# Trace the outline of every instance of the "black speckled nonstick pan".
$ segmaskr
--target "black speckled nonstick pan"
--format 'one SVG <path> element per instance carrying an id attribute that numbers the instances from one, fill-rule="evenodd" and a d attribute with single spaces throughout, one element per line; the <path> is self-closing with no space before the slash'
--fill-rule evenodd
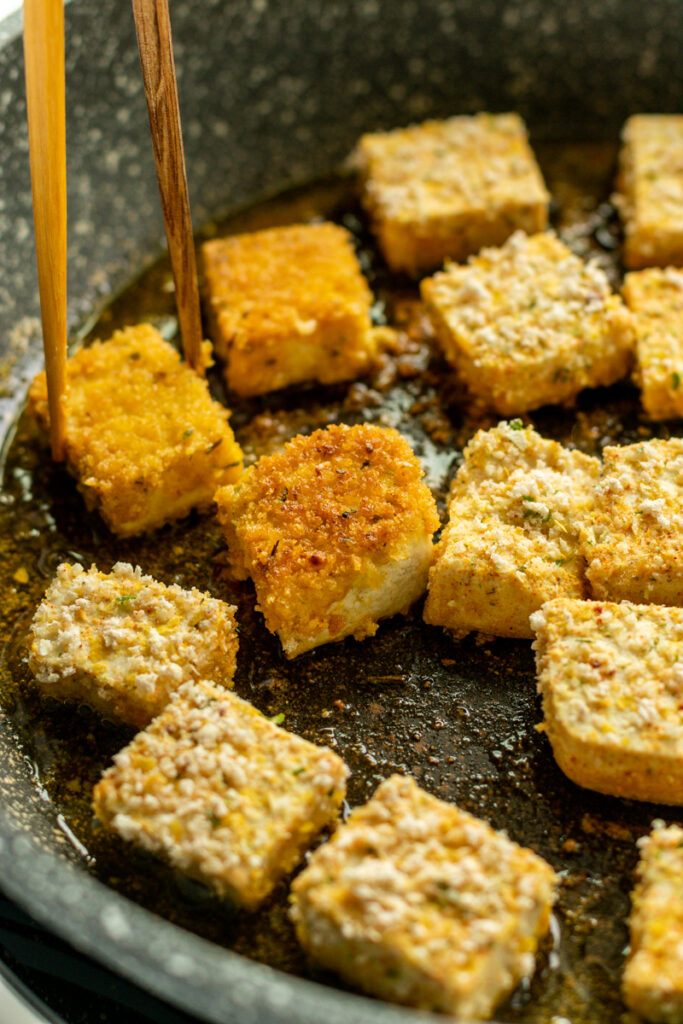
<path id="1" fill-rule="evenodd" d="M 531 643 L 471 637 L 457 641 L 422 623 L 420 603 L 408 615 L 385 622 L 372 640 L 326 646 L 288 663 L 255 611 L 252 586 L 228 580 L 221 534 L 210 516 L 196 516 L 147 539 L 115 542 L 95 516 L 85 513 L 73 481 L 56 465 L 22 412 L 28 381 L 42 363 L 30 199 L 20 26 L 16 17 L 0 26 L 0 410 L 4 441 L 0 528 L 0 641 L 0 886 L 11 899 L 76 948 L 202 1021 L 248 1024 L 386 1024 L 425 1017 L 354 995 L 306 964 L 288 921 L 285 883 L 257 914 L 238 913 L 155 861 L 108 839 L 92 825 L 89 802 L 92 783 L 131 734 L 84 712 L 40 702 L 25 667 L 26 631 L 37 602 L 59 561 L 136 562 L 166 581 L 199 586 L 238 605 L 241 633 L 236 690 L 269 714 L 284 714 L 286 728 L 333 747 L 352 767 L 349 804 L 361 803 L 393 770 L 409 773 L 434 794 L 458 803 L 544 855 L 561 874 L 561 890 L 551 937 L 540 953 L 536 977 L 497 1012 L 505 1021 L 618 1021 L 624 1011 L 619 996 L 636 840 L 656 817 L 681 821 L 680 810 L 601 797 L 575 787 L 562 776 L 541 733 Z M 400 327 L 404 344 L 373 378 L 332 389 L 309 389 L 233 405 L 233 424 L 249 458 L 327 422 L 372 420 L 401 428 L 420 455 L 443 514 L 445 491 L 474 428 L 421 318 L 414 282 L 391 279 L 376 251 L 348 178 L 332 174 L 363 131 L 476 110 L 517 110 L 525 118 L 554 199 L 553 222 L 580 254 L 594 253 L 618 282 L 620 230 L 609 202 L 619 129 L 631 112 L 681 110 L 683 8 L 677 0 L 565 0 L 476 0 L 173 0 L 171 9 L 194 223 L 208 234 L 324 215 L 350 227 L 377 298 L 376 316 Z M 162 249 L 163 233 L 131 11 L 123 0 L 94 5 L 77 0 L 66 6 L 69 218 L 69 324 L 73 342 L 148 317 L 173 338 L 176 324 Z M 640 417 L 637 391 L 626 383 L 582 396 L 574 409 L 544 408 L 528 418 L 543 433 L 598 455 L 604 443 L 653 436 L 653 427 Z M 659 436 L 683 433 L 680 422 L 657 426 Z"/>

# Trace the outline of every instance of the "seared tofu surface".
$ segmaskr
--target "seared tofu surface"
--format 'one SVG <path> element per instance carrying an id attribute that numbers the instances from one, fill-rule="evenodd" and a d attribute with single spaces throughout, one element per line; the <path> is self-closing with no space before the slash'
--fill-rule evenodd
<path id="1" fill-rule="evenodd" d="M 529 237 L 517 231 L 501 248 L 484 250 L 465 265 L 447 264 L 446 269 L 421 283 L 421 292 L 437 338 L 446 357 L 476 402 L 505 416 L 573 399 L 582 389 L 610 384 L 627 375 L 633 359 L 634 335 L 631 315 L 618 295 L 612 294 L 606 275 L 597 265 L 584 262 L 550 231 Z"/>
<path id="2" fill-rule="evenodd" d="M 312 380 L 327 384 L 353 379 L 369 371 L 374 362 L 376 343 L 370 317 L 372 296 L 355 255 L 352 236 L 343 228 L 331 223 L 314 223 L 279 227 L 205 242 L 202 249 L 206 309 L 216 350 L 225 365 L 226 386 L 241 396 L 257 395 Z"/>
<path id="3" fill-rule="evenodd" d="M 47 696 L 91 707 L 106 717 L 142 728 L 161 712 L 177 689 L 188 681 L 204 678 L 226 687 L 232 687 L 238 646 L 235 608 L 196 589 L 186 590 L 176 585 L 167 586 L 126 563 L 117 563 L 110 574 L 63 562 L 35 614 L 29 634 L 29 666 L 41 691 Z"/>
<path id="4" fill-rule="evenodd" d="M 599 460 L 544 438 L 517 419 L 477 433 L 464 450 L 464 462 L 454 479 L 449 498 L 449 520 L 438 543 L 435 563 L 430 571 L 428 596 L 424 613 L 425 621 L 463 635 L 473 630 L 498 636 L 532 637 L 528 616 L 553 596 L 586 596 L 585 563 L 579 541 L 579 524 L 591 513 L 593 488 L 601 470 Z"/>
<path id="5" fill-rule="evenodd" d="M 318 848 L 292 886 L 292 916 L 300 942 L 316 962 L 339 973 L 347 982 L 375 996 L 411 1006 L 454 1014 L 467 1020 L 486 1019 L 522 979 L 533 975 L 538 940 L 548 929 L 556 878 L 550 866 L 534 853 L 515 844 L 481 820 L 424 792 L 411 778 L 396 775 L 381 783 L 370 802 L 354 811 L 329 842 Z"/>
<path id="6" fill-rule="evenodd" d="M 630 919 L 630 949 L 623 978 L 622 991 L 627 1006 L 645 1020 L 660 1024 L 683 1024 L 683 828 L 674 824 L 667 828 L 658 820 L 650 834 L 638 840 L 640 858 L 637 870 L 637 884 L 632 896 L 632 907 Z"/>
<path id="7" fill-rule="evenodd" d="M 110 339 L 79 350 L 67 363 L 66 429 L 66 459 L 89 508 L 96 508 L 112 532 L 125 537 L 153 530 L 196 509 L 210 506 L 216 487 L 238 480 L 242 469 L 242 454 L 228 423 L 229 411 L 211 398 L 206 382 L 181 361 L 177 351 L 148 323 L 117 331 Z M 43 429 L 49 430 L 46 376 L 41 372 L 32 383 L 29 393 L 29 407 Z"/>
<path id="8" fill-rule="evenodd" d="M 184 684 L 168 707 L 117 756 L 94 790 L 94 811 L 103 824 L 123 838 L 167 860 L 173 867 L 203 882 L 219 895 L 251 910 L 263 901 L 281 878 L 293 869 L 323 827 L 335 821 L 345 792 L 347 769 L 342 760 L 327 747 L 318 747 L 282 729 L 231 692 L 204 682 Z"/>
<path id="9" fill-rule="evenodd" d="M 501 245 L 516 228 L 531 234 L 546 228 L 549 196 L 528 140 L 524 124 L 517 114 L 479 114 L 472 116 L 460 116 L 362 136 L 355 155 L 363 180 L 363 199 L 384 256 L 391 269 L 416 274 L 437 269 L 445 259 L 463 260 L 484 246 Z"/>
<path id="10" fill-rule="evenodd" d="M 637 114 L 628 119 L 623 130 L 616 201 L 620 209 L 624 227 L 624 262 L 627 267 L 635 269 L 651 266 L 683 265 L 683 114 Z"/>
<path id="11" fill-rule="evenodd" d="M 222 489 L 216 495 L 219 519 L 225 532 L 233 571 L 238 578 L 252 577 L 267 628 L 278 635 L 289 658 L 318 646 L 351 635 L 358 639 L 375 634 L 379 620 L 406 610 L 424 592 L 433 555 L 432 535 L 439 525 L 434 499 L 423 479 L 422 467 L 406 440 L 395 430 L 368 424 L 353 426 L 337 425 L 292 439 L 281 453 L 264 457 L 246 471 L 239 485 Z"/>
<path id="12" fill-rule="evenodd" d="M 588 562 L 587 575 L 594 598 L 674 605 L 683 605 L 683 438 L 670 438 L 666 440 L 657 439 L 624 446 L 608 446 L 603 451 L 603 466 L 600 480 L 595 490 L 595 510 L 590 522 L 583 524 L 583 547 Z"/>
<path id="13" fill-rule="evenodd" d="M 664 269 L 652 268 L 626 274 L 622 293 L 627 305 L 634 315 L 634 325 L 636 333 L 636 365 L 634 377 L 641 390 L 641 397 L 644 410 L 651 419 L 660 420 L 683 416 L 683 271 L 668 267 Z"/>
<path id="14" fill-rule="evenodd" d="M 615 796 L 673 804 L 683 803 L 683 608 L 564 599 L 547 602 L 530 620 L 536 635 L 535 645 L 539 691 L 542 696 L 545 726 L 558 766 L 578 785 Z"/>

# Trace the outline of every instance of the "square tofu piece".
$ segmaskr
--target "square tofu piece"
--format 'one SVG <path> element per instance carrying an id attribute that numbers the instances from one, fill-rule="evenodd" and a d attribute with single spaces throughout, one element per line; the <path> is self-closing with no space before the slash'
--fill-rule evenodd
<path id="1" fill-rule="evenodd" d="M 217 894 L 251 910 L 263 901 L 281 878 L 294 868 L 321 829 L 336 819 L 344 794 L 348 771 L 342 760 L 328 748 L 316 746 L 278 727 L 248 703 L 227 691 L 207 683 L 185 684 L 163 713 L 116 756 L 94 791 L 94 812 L 106 827 L 166 860 L 174 867 L 210 886 Z"/>
<path id="2" fill-rule="evenodd" d="M 89 508 L 97 508 L 111 531 L 121 536 L 140 534 L 187 514 L 192 508 L 209 506 L 216 488 L 240 478 L 243 457 L 228 423 L 229 412 L 210 397 L 207 384 L 183 362 L 176 351 L 150 324 L 142 324 L 116 332 L 110 340 L 81 349 L 67 362 L 66 435 L 67 466 L 76 478 Z M 46 378 L 43 372 L 34 379 L 29 392 L 29 407 L 43 429 L 49 430 Z"/>
<path id="3" fill-rule="evenodd" d="M 654 115 L 640 114 L 630 118 L 623 127 L 617 201 L 624 225 L 624 261 L 626 266 L 634 269 L 651 266 L 683 265 L 683 115 Z"/>
<path id="4" fill-rule="evenodd" d="M 440 524 L 433 497 L 423 480 L 421 464 L 399 432 L 369 424 L 354 426 L 337 425 L 292 439 L 281 453 L 262 458 L 247 470 L 238 486 L 221 489 L 216 496 L 219 519 L 224 529 L 235 575 L 239 578 L 251 576 L 267 628 L 278 635 L 287 657 L 292 658 L 319 645 L 351 635 L 358 639 L 375 634 L 378 620 L 407 610 L 424 592 L 434 549 L 431 537 Z"/>
<path id="5" fill-rule="evenodd" d="M 628 274 L 624 280 L 623 295 L 627 305 L 634 315 L 637 356 L 635 378 L 641 390 L 642 403 L 648 416 L 656 420 L 683 416 L 683 272 L 672 269 L 653 268 Z"/>
<path id="6" fill-rule="evenodd" d="M 587 601 L 561 598 L 545 604 L 530 620 L 534 629 L 539 691 L 542 696 L 546 730 L 558 765 L 567 776 L 580 786 L 614 796 L 683 805 L 683 608 Z"/>
<path id="7" fill-rule="evenodd" d="M 464 451 L 465 462 L 454 479 L 449 500 L 449 521 L 438 544 L 436 560 L 430 572 L 429 591 L 424 614 L 427 623 L 441 625 L 459 635 L 475 630 L 499 636 L 532 637 L 529 617 L 544 601 L 557 596 L 585 596 L 584 562 L 579 543 L 579 524 L 592 507 L 592 489 L 601 469 L 598 460 L 545 438 L 514 420 L 487 431 L 479 431 Z"/>
<path id="8" fill-rule="evenodd" d="M 34 616 L 30 632 L 29 666 L 45 696 L 90 706 L 107 717 L 142 728 L 161 712 L 180 685 L 202 677 L 231 688 L 238 646 L 235 608 L 196 589 L 185 590 L 176 585 L 167 586 L 125 563 L 117 563 L 110 574 L 63 563 Z"/>
<path id="9" fill-rule="evenodd" d="M 329 842 L 318 848 L 292 886 L 292 915 L 300 942 L 316 962 L 339 973 L 347 982 L 377 997 L 423 1009 L 452 1013 L 467 1020 L 487 1018 L 522 978 L 533 975 L 538 940 L 547 932 L 554 895 L 555 874 L 546 862 L 471 815 L 422 791 L 412 779 L 395 775 L 381 784 L 368 804 L 354 811 Z"/>
<path id="10" fill-rule="evenodd" d="M 524 124 L 517 114 L 494 115 L 482 113 L 472 116 L 460 116 L 361 137 L 357 150 L 357 159 L 363 180 L 363 200 L 387 263 L 394 270 L 414 274 L 439 268 L 445 259 L 463 260 L 486 245 L 501 245 L 516 228 L 531 234 L 546 228 L 549 195 L 529 144 Z"/>
<path id="11" fill-rule="evenodd" d="M 657 821 L 651 835 L 639 839 L 640 859 L 637 871 L 638 881 L 632 897 L 632 909 L 630 919 L 630 951 L 624 974 L 622 990 L 626 1005 L 641 1017 L 656 1024 L 683 1024 L 683 828 L 673 825 L 667 828 Z"/>
<path id="12" fill-rule="evenodd" d="M 506 416 L 552 403 L 571 401 L 583 388 L 608 385 L 626 375 L 631 366 L 634 340 L 632 318 L 619 296 L 612 294 L 604 272 L 594 264 L 585 264 L 550 232 L 529 237 L 517 232 L 500 249 L 486 249 L 463 266 L 450 265 L 442 272 L 422 282 L 421 290 L 427 311 L 444 354 L 479 403 Z"/>
<path id="13" fill-rule="evenodd" d="M 225 377 L 228 388 L 242 396 L 258 395 L 310 380 L 327 384 L 351 380 L 367 372 L 373 363 L 376 345 L 370 318 L 372 296 L 354 253 L 352 236 L 343 228 L 328 222 L 280 227 L 209 241 L 202 246 L 203 271 L 205 280 L 205 306 L 216 351 L 226 365 Z"/>
<path id="14" fill-rule="evenodd" d="M 667 440 L 657 439 L 625 446 L 604 448 L 601 480 L 595 490 L 595 510 L 590 522 L 583 524 L 583 546 L 588 565 L 586 573 L 595 598 L 672 605 L 683 605 L 683 439 L 671 438 Z"/>

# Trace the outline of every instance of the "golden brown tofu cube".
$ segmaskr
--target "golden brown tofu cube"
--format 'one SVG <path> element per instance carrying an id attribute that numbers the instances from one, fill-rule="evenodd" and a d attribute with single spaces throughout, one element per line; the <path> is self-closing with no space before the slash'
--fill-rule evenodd
<path id="1" fill-rule="evenodd" d="M 110 574 L 63 563 L 34 616 L 30 632 L 29 666 L 41 691 L 49 697 L 90 706 L 107 717 L 142 728 L 163 709 L 179 686 L 200 677 L 231 688 L 238 646 L 235 608 L 195 589 L 185 590 L 176 585 L 167 586 L 125 563 L 117 563 Z"/>
<path id="2" fill-rule="evenodd" d="M 110 340 L 81 349 L 67 362 L 66 433 L 66 459 L 89 508 L 96 508 L 113 533 L 124 536 L 150 531 L 197 508 L 208 507 L 218 486 L 237 481 L 242 471 L 242 454 L 228 423 L 229 412 L 210 397 L 207 384 L 183 362 L 174 348 L 148 323 L 117 331 Z M 29 392 L 29 407 L 43 429 L 49 430 L 46 377 L 43 372 L 34 379 Z"/>
<path id="3" fill-rule="evenodd" d="M 339 425 L 294 438 L 281 453 L 261 458 L 255 466 L 249 467 L 238 486 L 225 488 L 217 493 L 218 514 L 226 536 L 234 572 L 241 578 L 251 576 L 267 628 L 279 636 L 286 655 L 290 658 L 319 645 L 353 635 L 357 640 L 376 633 L 378 620 L 406 610 L 424 591 L 433 555 L 432 535 L 439 525 L 434 499 L 422 478 L 422 467 L 405 439 L 396 430 L 365 424 L 352 427 Z"/>
<path id="4" fill-rule="evenodd" d="M 375 336 L 370 319 L 371 293 L 358 265 L 349 231 L 330 223 L 285 226 L 209 241 L 202 248 L 206 308 L 217 353 L 226 364 L 225 377 L 228 388 L 240 395 L 256 395 L 308 381 L 329 384 L 353 379 L 369 371 L 375 356 Z"/>
<path id="5" fill-rule="evenodd" d="M 627 267 L 635 269 L 650 266 L 683 265 L 683 115 L 639 114 L 630 118 L 624 125 L 616 201 L 621 213 L 625 232 L 624 261 Z"/>
<path id="6" fill-rule="evenodd" d="M 344 794 L 348 771 L 342 760 L 328 748 L 317 746 L 282 729 L 231 692 L 204 682 L 184 685 L 163 713 L 118 754 L 94 790 L 94 811 L 106 827 L 168 861 L 174 867 L 210 886 L 218 894 L 252 910 L 265 899 L 280 879 L 294 868 L 321 829 L 336 819 Z"/>
<path id="7" fill-rule="evenodd" d="M 412 779 L 396 775 L 382 783 L 369 803 L 355 810 L 329 842 L 318 848 L 292 886 L 292 915 L 300 942 L 316 962 L 339 973 L 348 983 L 380 998 L 424 1009 L 449 1013 L 466 1020 L 486 1019 L 522 978 L 533 975 L 538 940 L 548 930 L 556 877 L 549 864 L 471 815 L 422 791 Z"/>
<path id="8" fill-rule="evenodd" d="M 683 439 L 671 438 L 667 440 L 657 439 L 630 445 L 604 448 L 602 475 L 595 492 L 595 508 L 590 522 L 584 522 L 583 545 L 588 565 L 586 573 L 594 598 L 672 605 L 683 605 Z"/>
<path id="9" fill-rule="evenodd" d="M 651 835 L 639 839 L 640 859 L 637 870 L 638 881 L 632 897 L 632 909 L 630 919 L 630 950 L 623 978 L 622 994 L 628 1007 L 641 1017 L 656 1024 L 683 1024 L 683 828 L 674 824 L 666 829 L 663 822 L 656 821 Z"/>
<path id="10" fill-rule="evenodd" d="M 549 195 L 527 139 L 526 128 L 517 114 L 494 115 L 482 113 L 472 116 L 460 116 L 362 136 L 357 149 L 357 159 L 363 179 L 363 199 L 385 258 L 391 269 L 416 274 L 438 268 L 445 259 L 463 260 L 484 246 L 501 245 L 516 228 L 531 234 L 546 228 Z"/>
<path id="11" fill-rule="evenodd" d="M 486 249 L 463 266 L 449 264 L 444 271 L 422 282 L 421 290 L 434 331 L 446 357 L 478 403 L 503 415 L 512 415 L 550 403 L 561 403 L 572 399 L 584 388 L 611 384 L 628 373 L 632 363 L 634 336 L 631 316 L 619 296 L 612 294 L 605 273 L 593 263 L 585 264 L 550 232 L 528 237 L 518 231 L 500 249 Z"/>
<path id="12" fill-rule="evenodd" d="M 591 790 L 632 799 L 683 804 L 683 745 L 681 703 L 683 696 L 683 609 L 649 605 L 560 599 L 549 602 L 533 615 L 539 691 L 542 696 L 546 730 L 559 768 L 574 782 Z"/>
<path id="13" fill-rule="evenodd" d="M 517 420 L 477 434 L 464 450 L 465 461 L 453 481 L 449 501 L 449 521 L 438 544 L 435 562 L 430 572 L 428 596 L 423 617 L 427 623 L 444 626 L 458 636 L 474 630 L 499 636 L 532 637 L 529 616 L 550 598 L 558 596 L 585 596 L 585 561 L 580 548 L 579 525 L 592 509 L 592 491 L 600 471 L 600 461 L 544 438 Z"/>
<path id="14" fill-rule="evenodd" d="M 634 377 L 640 388 L 643 407 L 650 418 L 660 420 L 683 416 L 683 272 L 670 268 L 653 268 L 626 275 L 623 288 L 623 295 L 627 305 L 634 315 L 637 361 Z"/>

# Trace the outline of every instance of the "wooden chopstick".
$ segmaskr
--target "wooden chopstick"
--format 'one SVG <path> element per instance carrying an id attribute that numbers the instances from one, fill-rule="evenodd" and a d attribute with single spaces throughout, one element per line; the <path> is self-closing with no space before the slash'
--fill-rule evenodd
<path id="1" fill-rule="evenodd" d="M 24 0 L 24 52 L 31 175 L 39 287 L 48 394 L 52 457 L 59 462 L 65 458 L 66 396 L 67 278 L 66 263 L 67 257 L 65 91 L 63 0 Z"/>
<path id="2" fill-rule="evenodd" d="M 172 45 L 168 0 L 132 0 L 162 207 L 175 286 L 178 317 L 185 357 L 190 366 L 203 377 L 202 333 L 196 263 L 180 119 L 177 85 Z"/>

